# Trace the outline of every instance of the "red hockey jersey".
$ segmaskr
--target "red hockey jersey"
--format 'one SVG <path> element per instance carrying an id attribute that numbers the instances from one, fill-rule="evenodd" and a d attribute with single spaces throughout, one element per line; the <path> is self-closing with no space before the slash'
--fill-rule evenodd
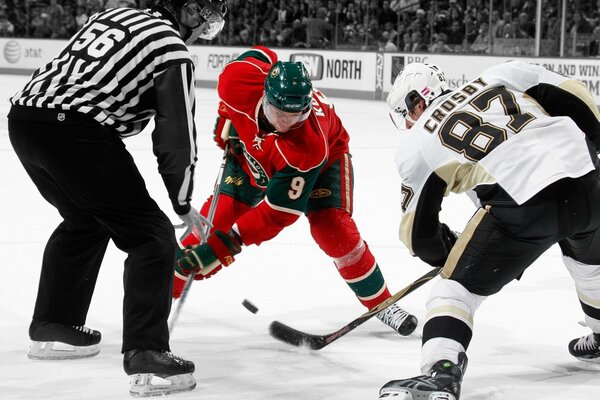
<path id="1" fill-rule="evenodd" d="M 348 150 L 349 137 L 332 105 L 319 90 L 313 90 L 312 111 L 307 121 L 298 128 L 285 133 L 263 131 L 259 126 L 259 118 L 264 89 L 264 82 L 270 68 L 277 60 L 277 55 L 268 48 L 257 46 L 244 53 L 225 67 L 218 80 L 218 93 L 220 98 L 219 116 L 230 119 L 242 142 L 243 154 L 237 157 L 240 164 L 252 179 L 252 184 L 266 191 L 265 199 L 254 209 L 235 223 L 245 244 L 258 244 L 273 237 L 286 226 L 294 222 L 305 210 L 312 189 L 321 170 Z"/>

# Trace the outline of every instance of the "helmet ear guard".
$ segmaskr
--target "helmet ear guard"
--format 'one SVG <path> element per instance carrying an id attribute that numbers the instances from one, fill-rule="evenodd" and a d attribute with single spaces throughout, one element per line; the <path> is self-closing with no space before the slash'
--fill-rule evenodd
<path id="1" fill-rule="evenodd" d="M 413 124 L 417 122 L 408 116 L 422 100 L 426 107 L 436 98 L 443 94 L 448 88 L 446 80 L 442 71 L 436 64 L 412 63 L 404 67 L 396 78 L 393 86 L 387 98 L 387 103 L 390 110 L 390 116 L 395 126 L 399 129 L 404 129 L 406 120 Z"/>

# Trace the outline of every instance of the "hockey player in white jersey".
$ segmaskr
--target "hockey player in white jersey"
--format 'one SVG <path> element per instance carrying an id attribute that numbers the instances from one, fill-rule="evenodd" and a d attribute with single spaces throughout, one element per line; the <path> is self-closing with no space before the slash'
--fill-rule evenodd
<path id="1" fill-rule="evenodd" d="M 600 201 L 599 160 L 596 154 L 600 141 L 600 115 L 591 95 L 581 83 L 534 65 L 521 62 L 510 62 L 490 68 L 469 83 L 453 91 L 448 90 L 443 72 L 436 65 L 415 63 L 407 65 L 397 78 L 387 100 L 395 126 L 405 131 L 395 160 L 402 179 L 402 215 L 400 238 L 413 254 L 432 266 L 443 267 L 440 280 L 433 287 L 427 302 L 427 319 L 423 327 L 421 375 L 412 378 L 390 381 L 380 389 L 380 399 L 417 400 L 458 400 L 467 362 L 466 351 L 472 338 L 474 313 L 485 298 L 500 291 L 503 286 L 516 279 L 547 249 L 558 242 L 563 254 L 563 261 L 574 280 L 586 323 L 593 333 L 568 343 L 568 351 L 578 359 L 600 363 Z M 476 194 L 479 208 L 459 236 L 438 219 L 444 195 L 469 191 Z"/>

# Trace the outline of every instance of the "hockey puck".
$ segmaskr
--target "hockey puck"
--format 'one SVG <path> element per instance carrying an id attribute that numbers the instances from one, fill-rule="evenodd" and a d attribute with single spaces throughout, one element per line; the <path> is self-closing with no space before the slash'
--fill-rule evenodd
<path id="1" fill-rule="evenodd" d="M 244 299 L 242 303 L 243 306 L 252 313 L 255 314 L 258 312 L 258 309 L 253 303 L 246 299 Z"/>

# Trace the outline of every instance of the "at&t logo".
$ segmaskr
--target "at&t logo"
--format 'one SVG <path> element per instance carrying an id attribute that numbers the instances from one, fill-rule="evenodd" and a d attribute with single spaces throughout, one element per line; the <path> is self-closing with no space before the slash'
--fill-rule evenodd
<path id="1" fill-rule="evenodd" d="M 3 50 L 3 54 L 8 63 L 15 64 L 20 60 L 22 52 L 22 48 L 18 42 L 14 40 L 9 40 L 5 45 Z"/>

